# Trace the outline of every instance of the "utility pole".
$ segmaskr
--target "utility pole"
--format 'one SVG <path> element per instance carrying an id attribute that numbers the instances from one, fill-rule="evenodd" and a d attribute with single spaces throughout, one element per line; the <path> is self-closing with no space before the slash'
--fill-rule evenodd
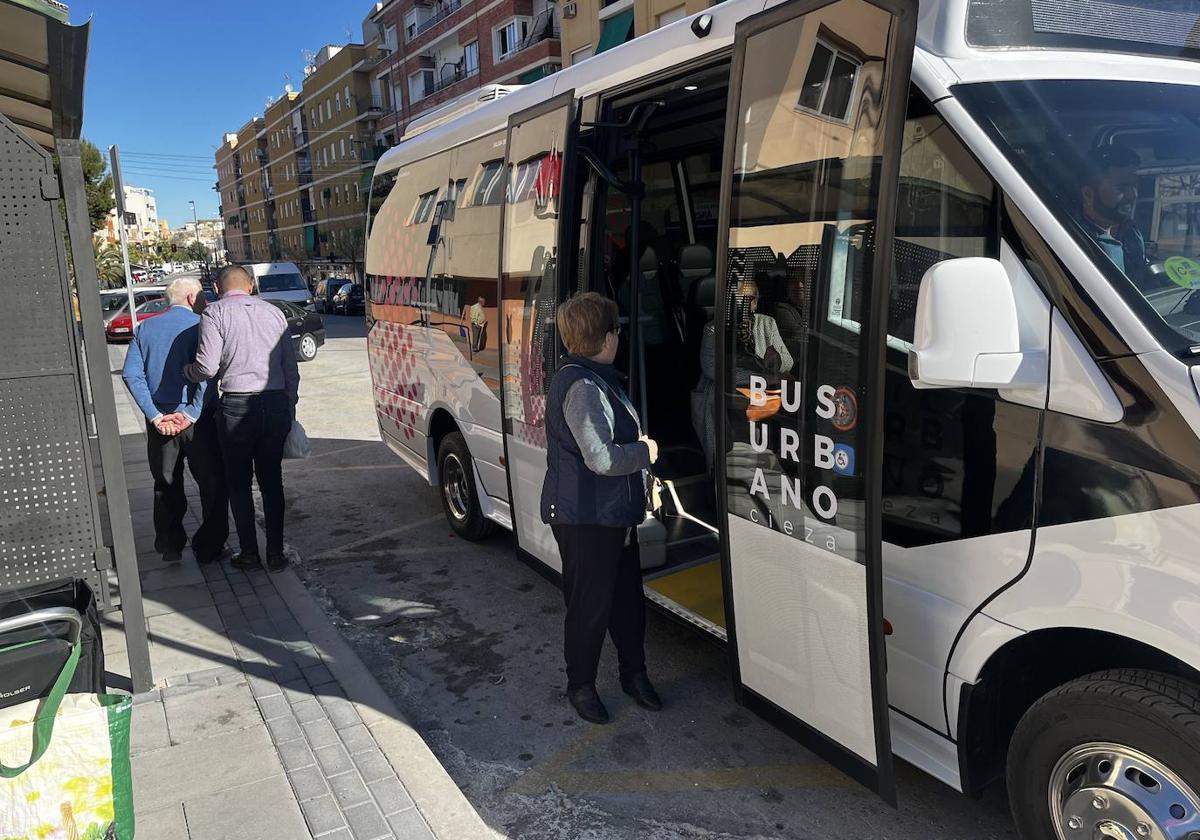
<path id="1" fill-rule="evenodd" d="M 210 269 L 207 249 L 200 240 L 200 235 L 196 210 L 196 205 L 194 200 L 188 200 L 192 210 L 197 244 L 200 246 L 204 253 L 205 274 L 208 274 Z"/>
<path id="2" fill-rule="evenodd" d="M 136 333 L 138 327 L 132 277 L 128 252 L 127 236 L 125 224 L 126 220 L 126 210 L 118 147 L 112 144 L 109 149 L 114 186 L 117 216 L 117 224 L 121 248 L 126 282 L 127 304 L 131 322 L 131 335 Z"/>

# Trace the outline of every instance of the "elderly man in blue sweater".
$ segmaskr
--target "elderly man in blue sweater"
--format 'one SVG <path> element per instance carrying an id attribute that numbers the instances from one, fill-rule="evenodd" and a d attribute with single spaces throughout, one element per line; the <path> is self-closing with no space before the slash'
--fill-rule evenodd
<path id="1" fill-rule="evenodd" d="M 155 549 L 166 562 L 178 562 L 188 541 L 182 520 L 188 507 L 182 478 L 185 460 L 201 493 L 202 523 L 190 540 L 193 552 L 199 563 L 218 561 L 228 552 L 225 545 L 228 534 L 228 500 L 215 420 L 214 383 L 191 384 L 183 375 L 183 368 L 194 360 L 198 345 L 200 317 L 194 310 L 203 298 L 199 281 L 186 276 L 172 281 L 165 287 L 170 310 L 139 325 L 123 366 L 123 381 L 146 418 L 148 459 L 154 482 Z"/>

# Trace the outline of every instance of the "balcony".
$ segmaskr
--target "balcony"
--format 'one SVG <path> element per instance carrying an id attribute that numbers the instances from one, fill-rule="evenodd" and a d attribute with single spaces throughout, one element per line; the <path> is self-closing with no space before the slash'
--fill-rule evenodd
<path id="1" fill-rule="evenodd" d="M 426 20 L 417 24 L 409 37 L 410 40 L 419 37 L 462 7 L 462 0 L 447 0 L 446 2 L 436 3 L 432 16 Z"/>
<path id="2" fill-rule="evenodd" d="M 552 8 L 544 11 L 536 18 L 530 26 L 527 35 L 515 48 L 506 53 L 495 58 L 495 63 L 503 62 L 536 45 L 545 41 L 559 39 L 561 35 L 559 27 Z"/>
<path id="3" fill-rule="evenodd" d="M 464 68 L 461 62 L 454 64 L 447 63 L 443 65 L 440 73 L 436 76 L 432 90 L 427 95 L 441 91 L 459 82 L 479 74 L 479 67 Z"/>
<path id="4" fill-rule="evenodd" d="M 293 128 L 293 132 L 294 142 L 296 147 L 307 145 L 308 142 L 307 133 L 304 129 L 297 129 Z"/>
<path id="5" fill-rule="evenodd" d="M 377 94 L 371 96 L 363 97 L 359 97 L 357 101 L 358 113 L 360 117 L 378 115 L 384 111 L 384 105 L 383 98 Z"/>

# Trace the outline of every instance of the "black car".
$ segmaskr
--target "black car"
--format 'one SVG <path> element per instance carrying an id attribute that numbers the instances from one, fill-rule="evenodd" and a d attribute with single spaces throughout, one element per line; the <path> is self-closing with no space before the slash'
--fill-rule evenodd
<path id="1" fill-rule="evenodd" d="M 314 306 L 317 312 L 329 313 L 333 311 L 331 304 L 335 296 L 344 285 L 351 282 L 349 278 L 341 277 L 331 277 L 323 279 L 318 282 L 314 292 Z"/>
<path id="2" fill-rule="evenodd" d="M 338 290 L 332 301 L 332 311 L 336 314 L 348 315 L 365 313 L 365 299 L 363 287 L 357 284 L 347 283 Z"/>
<path id="3" fill-rule="evenodd" d="M 325 343 L 326 333 L 324 322 L 320 315 L 283 300 L 270 300 L 270 302 L 281 310 L 288 319 L 289 331 L 293 340 L 297 357 L 301 361 L 310 361 L 316 357 L 318 349 Z"/>

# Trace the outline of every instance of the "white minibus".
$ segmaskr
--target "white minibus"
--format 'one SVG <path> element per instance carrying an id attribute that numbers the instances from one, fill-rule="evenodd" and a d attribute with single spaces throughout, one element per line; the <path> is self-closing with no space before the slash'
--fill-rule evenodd
<path id="1" fill-rule="evenodd" d="M 729 645 L 735 697 L 892 802 L 895 755 L 969 795 L 1005 780 L 1021 838 L 1200 838 L 1200 113 L 1199 14 L 1192 4 L 1110 0 L 729 0 L 523 87 L 487 86 L 413 123 L 375 168 L 368 215 L 369 356 L 382 439 L 440 492 L 451 527 L 470 540 L 509 527 L 521 556 L 554 576 L 561 564 L 538 503 L 545 466 L 545 393 L 560 357 L 555 304 L 579 290 L 611 295 L 622 313 L 620 365 L 648 433 L 659 441 L 667 503 L 637 530 L 648 600 Z"/>

